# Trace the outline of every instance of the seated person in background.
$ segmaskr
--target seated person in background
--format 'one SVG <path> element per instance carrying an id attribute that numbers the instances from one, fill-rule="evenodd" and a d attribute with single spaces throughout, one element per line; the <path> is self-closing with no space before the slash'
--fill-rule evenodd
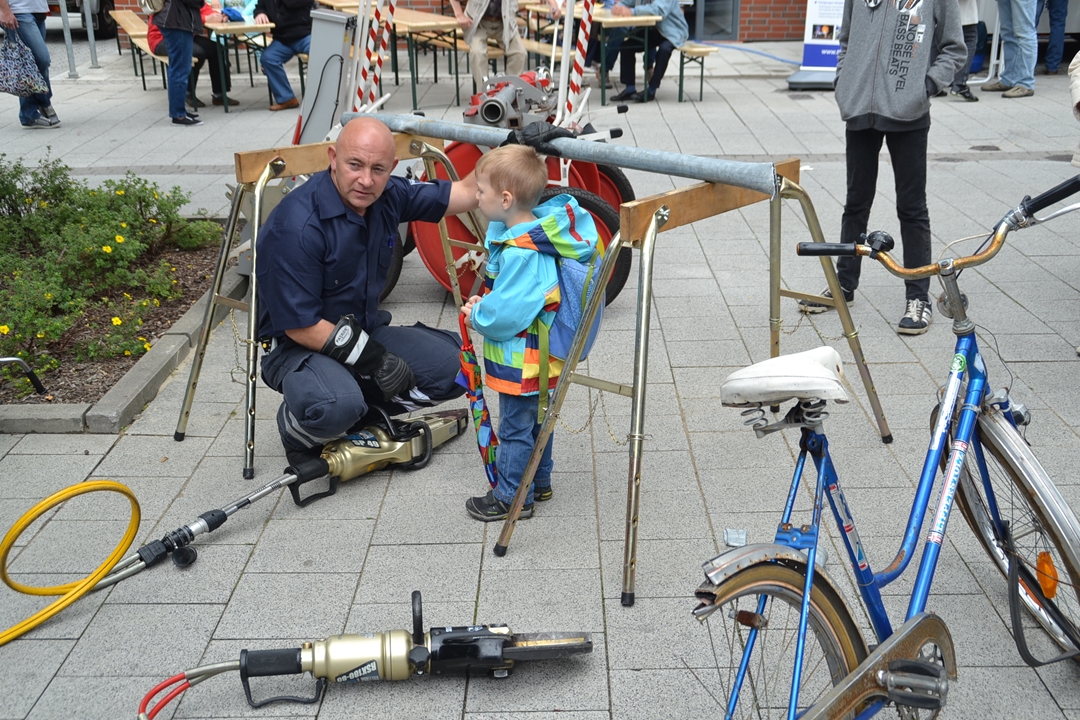
<path id="1" fill-rule="evenodd" d="M 566 256 L 588 264 L 597 250 L 599 238 L 591 215 L 583 211 L 571 195 L 559 195 L 538 206 L 537 202 L 548 181 L 546 162 L 531 146 L 511 145 L 491 150 L 478 161 L 474 171 L 479 209 L 490 221 L 484 243 L 489 255 L 486 271 L 486 295 L 470 297 L 461 310 L 468 325 L 484 336 L 485 385 L 499 393 L 499 442 L 496 459 L 498 484 L 484 495 L 466 500 L 466 510 L 472 518 L 485 522 L 504 520 L 520 485 L 540 430 L 540 394 L 554 389 L 564 362 L 553 356 L 542 359 L 538 348 L 546 347 L 545 339 L 561 302 L 574 302 L 574 298 L 562 298 L 557 259 Z M 534 500 L 545 501 L 552 497 L 551 483 L 553 435 L 549 437 L 519 517 L 532 517 Z"/>
<path id="2" fill-rule="evenodd" d="M 517 23 L 518 0 L 467 0 L 464 12 L 458 0 L 450 0 L 454 15 L 464 32 L 464 41 L 470 45 L 469 56 L 471 73 L 478 92 L 483 90 L 488 64 L 487 48 L 489 38 L 495 39 L 497 45 L 505 51 L 506 74 L 520 76 L 526 67 L 527 53 L 519 35 Z M 557 20 L 561 15 L 561 0 L 547 0 L 552 14 Z"/>
<path id="3" fill-rule="evenodd" d="M 635 54 L 641 50 L 624 41 L 621 49 L 620 70 L 620 80 L 624 86 L 624 90 L 611 98 L 616 101 L 632 99 L 638 102 L 647 102 L 653 99 L 667 68 L 671 56 L 675 49 L 685 44 L 689 36 L 687 23 L 678 0 L 654 0 L 644 4 L 636 0 L 622 0 L 610 11 L 616 16 L 645 15 L 657 15 L 663 18 L 655 28 L 649 28 L 645 49 L 647 53 L 656 50 L 655 62 L 645 90 L 637 92 L 635 81 L 636 70 Z"/>
<path id="4" fill-rule="evenodd" d="M 272 112 L 299 107 L 299 103 L 288 80 L 283 65 L 297 54 L 307 54 L 310 48 L 312 0 L 260 0 L 254 9 L 256 24 L 275 23 L 272 33 L 273 40 L 263 53 L 261 59 L 274 101 L 269 107 Z"/>
<path id="5" fill-rule="evenodd" d="M 221 70 L 215 43 L 205 35 L 197 34 L 193 36 L 192 58 L 196 61 L 192 68 L 187 91 L 187 103 L 194 109 L 205 107 L 205 103 L 195 97 L 195 84 L 202 68 L 208 61 L 211 76 L 212 96 L 212 105 L 222 105 Z M 155 16 L 151 16 L 148 20 L 147 42 L 153 55 L 168 56 L 167 44 L 155 21 Z M 200 11 L 203 22 L 225 22 L 224 16 L 208 4 L 202 7 Z M 226 90 L 231 90 L 231 80 L 226 72 Z M 229 105 L 238 104 L 236 100 L 229 98 Z"/>

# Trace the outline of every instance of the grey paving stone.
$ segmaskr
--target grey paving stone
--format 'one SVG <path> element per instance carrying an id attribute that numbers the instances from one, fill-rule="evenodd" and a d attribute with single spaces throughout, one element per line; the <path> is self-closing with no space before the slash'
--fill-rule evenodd
<path id="1" fill-rule="evenodd" d="M 354 573 L 325 573 L 317 577 L 284 573 L 245 573 L 235 587 L 231 600 L 213 631 L 213 637 L 218 640 L 253 638 L 282 638 L 331 635 L 342 631 L 356 584 L 358 575 Z"/>
<path id="2" fill-rule="evenodd" d="M 251 547 L 240 545 L 227 545 L 201 540 L 192 545 L 198 554 L 196 562 L 185 569 L 177 568 L 172 562 L 164 561 L 116 584 L 107 596 L 106 604 L 167 604 L 181 600 L 192 603 L 227 604 L 251 556 Z"/>
<path id="3" fill-rule="evenodd" d="M 57 676 L 34 705 L 32 711 L 26 716 L 28 720 L 49 720 L 53 718 L 115 718 L 131 716 L 137 714 L 140 701 L 145 694 L 164 678 L 164 676 L 125 674 L 119 677 L 101 676 Z M 168 719 L 172 717 L 172 708 L 168 707 L 156 717 Z M 165 667 L 170 669 L 174 666 L 166 662 Z"/>
<path id="4" fill-rule="evenodd" d="M 15 441 L 9 452 L 13 455 L 74 455 L 95 456 L 99 458 L 108 452 L 116 442 L 116 438 L 112 436 L 86 435 L 31 435 L 20 436 L 6 436 Z"/>
<path id="5" fill-rule="evenodd" d="M 684 610 L 688 601 L 693 606 L 692 593 L 705 578 L 700 565 L 718 554 L 717 543 L 712 537 L 692 540 L 643 540 L 637 544 L 634 590 L 637 599 L 656 598 L 677 598 L 683 602 Z M 625 557 L 625 543 L 621 540 L 601 542 L 601 560 L 603 569 L 604 595 L 608 601 L 621 598 L 623 587 L 623 572 Z M 719 551 L 727 550 L 723 545 L 723 528 L 718 528 L 716 532 L 720 541 Z M 677 612 L 670 617 L 679 618 Z"/>
<path id="6" fill-rule="evenodd" d="M 621 718 L 680 718 L 709 715 L 722 711 L 720 687 L 720 680 L 716 670 L 682 669 L 610 670 L 612 714 Z"/>
<path id="7" fill-rule="evenodd" d="M 10 453 L 0 460 L 0 472 L 6 479 L 0 492 L 5 497 L 11 499 L 19 498 L 24 499 L 40 500 L 73 484 L 83 481 L 101 459 L 96 456 L 75 456 L 65 457 L 63 462 L 58 462 L 55 456 L 23 455 L 15 455 Z"/>
<path id="8" fill-rule="evenodd" d="M 441 544 L 437 545 L 376 546 L 370 547 L 355 597 L 355 602 L 372 603 L 394 602 L 403 597 L 409 597 L 412 590 L 422 589 L 425 596 L 434 602 L 461 601 L 475 598 L 482 548 L 480 544 Z"/>
<path id="9" fill-rule="evenodd" d="M 603 630 L 600 578 L 593 569 L 519 570 L 502 570 L 494 563 L 485 566 L 478 596 L 478 618 L 499 618 L 517 632 L 580 631 L 597 633 Z M 544 603 L 537 602 L 537 588 L 543 588 Z"/>
<path id="10" fill-rule="evenodd" d="M 7 644 L 0 649 L 0 659 L 6 670 L 0 678 L 0 693 L 5 698 L 4 707 L 0 712 L 0 717 L 18 719 L 25 717 L 47 687 L 75 643 L 71 640 L 21 640 Z"/>
<path id="11" fill-rule="evenodd" d="M 84 632 L 58 674 L 68 676 L 135 676 L 149 668 L 162 668 L 166 674 L 172 669 L 192 667 L 197 663 L 224 609 L 222 605 L 147 605 L 107 605 L 101 608 Z M 132 647 L 140 647 L 138 654 L 131 652 Z M 154 638 L 154 643 L 147 643 L 146 638 Z"/>
<path id="12" fill-rule="evenodd" d="M 186 476 L 191 474 L 199 463 L 210 443 L 208 438 L 191 437 L 182 443 L 176 443 L 171 436 L 125 436 L 120 439 L 104 461 L 95 469 L 96 473 L 105 476 L 123 477 L 128 476 Z"/>
<path id="13" fill-rule="evenodd" d="M 374 522 L 370 521 L 298 519 L 270 519 L 245 571 L 255 573 L 287 573 L 295 575 L 311 573 L 339 572 L 343 570 L 357 572 L 362 569 Z"/>

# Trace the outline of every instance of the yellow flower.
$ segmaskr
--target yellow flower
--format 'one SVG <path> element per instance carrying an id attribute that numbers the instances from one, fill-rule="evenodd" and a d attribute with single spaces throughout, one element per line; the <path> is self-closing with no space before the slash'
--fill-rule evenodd
<path id="1" fill-rule="evenodd" d="M 50 293 L 46 292 L 44 295 L 45 299 L 52 299 L 53 297 L 54 296 Z"/>
<path id="2" fill-rule="evenodd" d="M 9 334 L 10 330 L 9 326 L 5 325 L 0 325 L 0 334 L 6 335 Z"/>
<path id="3" fill-rule="evenodd" d="M 115 237 L 115 241 L 119 244 L 121 244 L 125 241 L 124 237 L 120 235 L 116 235 Z"/>
<path id="4" fill-rule="evenodd" d="M 178 284 L 178 281 L 175 279 L 173 279 L 172 282 L 172 284 Z"/>
<path id="5" fill-rule="evenodd" d="M 141 326 L 143 323 L 142 319 L 137 319 L 136 322 L 138 326 Z"/>
<path id="6" fill-rule="evenodd" d="M 146 342 L 148 340 L 144 337 L 138 337 L 137 339 L 142 342 Z"/>
<path id="7" fill-rule="evenodd" d="M 155 298 L 153 299 L 153 303 L 155 307 L 159 307 L 160 305 L 159 299 Z"/>
<path id="8" fill-rule="evenodd" d="M 151 348 L 151 344 L 150 342 L 146 342 L 143 347 L 144 347 L 145 350 L 149 351 Z"/>
<path id="9" fill-rule="evenodd" d="M 121 222 L 121 227 L 123 228 L 127 228 L 127 223 L 125 222 Z"/>
<path id="10" fill-rule="evenodd" d="M 132 298 L 133 297 L 129 294 L 125 292 L 123 295 L 126 299 L 131 300 Z"/>
<path id="11" fill-rule="evenodd" d="M 131 355 L 131 351 L 129 350 L 125 350 L 124 353 L 125 356 L 129 356 Z"/>
<path id="12" fill-rule="evenodd" d="M 45 337 L 45 334 L 42 330 L 40 333 L 39 331 L 36 335 L 37 338 L 40 339 Z"/>
<path id="13" fill-rule="evenodd" d="M 149 222 L 153 224 L 157 224 L 157 220 L 153 218 L 151 218 L 150 217 Z"/>
<path id="14" fill-rule="evenodd" d="M 121 189 L 116 191 L 116 195 L 121 196 L 125 195 L 125 191 Z"/>
<path id="15" fill-rule="evenodd" d="M 114 316 L 111 321 L 114 326 L 119 326 L 121 325 L 123 321 L 118 317 Z"/>
<path id="16" fill-rule="evenodd" d="M 150 301 L 145 300 L 143 302 L 142 300 L 141 306 L 146 307 L 148 306 L 149 302 Z"/>
<path id="17" fill-rule="evenodd" d="M 39 201 L 39 206 L 42 208 L 46 208 L 48 204 L 47 203 L 46 201 Z"/>
<path id="18" fill-rule="evenodd" d="M 155 191 L 153 194 L 155 199 L 158 199 L 159 197 L 157 192 Z"/>
<path id="19" fill-rule="evenodd" d="M 112 252 L 112 250 L 111 246 L 106 245 L 101 248 L 103 252 L 107 253 L 107 254 Z"/>
<path id="20" fill-rule="evenodd" d="M 28 197 L 24 199 L 26 204 L 31 204 L 32 202 L 32 198 Z"/>
<path id="21" fill-rule="evenodd" d="M 176 268 L 175 267 L 171 267 L 171 272 L 175 272 L 176 270 Z"/>

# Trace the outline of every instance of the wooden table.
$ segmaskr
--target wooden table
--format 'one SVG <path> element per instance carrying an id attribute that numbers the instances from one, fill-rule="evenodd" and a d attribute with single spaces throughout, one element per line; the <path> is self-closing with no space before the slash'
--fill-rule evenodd
<path id="1" fill-rule="evenodd" d="M 613 15 L 610 10 L 602 8 L 594 10 L 593 23 L 600 26 L 599 38 L 600 46 L 599 50 L 601 73 L 601 105 L 606 105 L 606 90 L 608 79 L 608 73 L 606 57 L 608 32 L 610 28 L 627 30 L 627 40 L 640 35 L 643 47 L 645 46 L 649 28 L 653 27 L 663 20 L 663 16 L 647 15 L 633 15 L 622 17 Z M 646 49 L 643 53 L 643 62 L 647 75 L 648 53 Z"/>
<path id="2" fill-rule="evenodd" d="M 224 90 L 227 86 L 228 60 L 228 44 L 230 39 L 239 44 L 240 37 L 252 34 L 264 35 L 275 28 L 275 23 L 249 23 L 245 21 L 234 22 L 204 23 L 204 27 L 216 35 L 224 112 L 229 113 L 229 102 L 228 93 Z"/>

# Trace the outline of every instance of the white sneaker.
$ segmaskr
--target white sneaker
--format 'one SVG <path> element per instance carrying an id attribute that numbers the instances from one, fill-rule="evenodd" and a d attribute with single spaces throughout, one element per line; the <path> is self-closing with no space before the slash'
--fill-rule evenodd
<path id="1" fill-rule="evenodd" d="M 913 335 L 918 335 L 926 333 L 932 321 L 932 308 L 928 301 L 908 299 L 906 307 L 906 312 L 899 322 L 897 330 L 898 334 Z"/>

